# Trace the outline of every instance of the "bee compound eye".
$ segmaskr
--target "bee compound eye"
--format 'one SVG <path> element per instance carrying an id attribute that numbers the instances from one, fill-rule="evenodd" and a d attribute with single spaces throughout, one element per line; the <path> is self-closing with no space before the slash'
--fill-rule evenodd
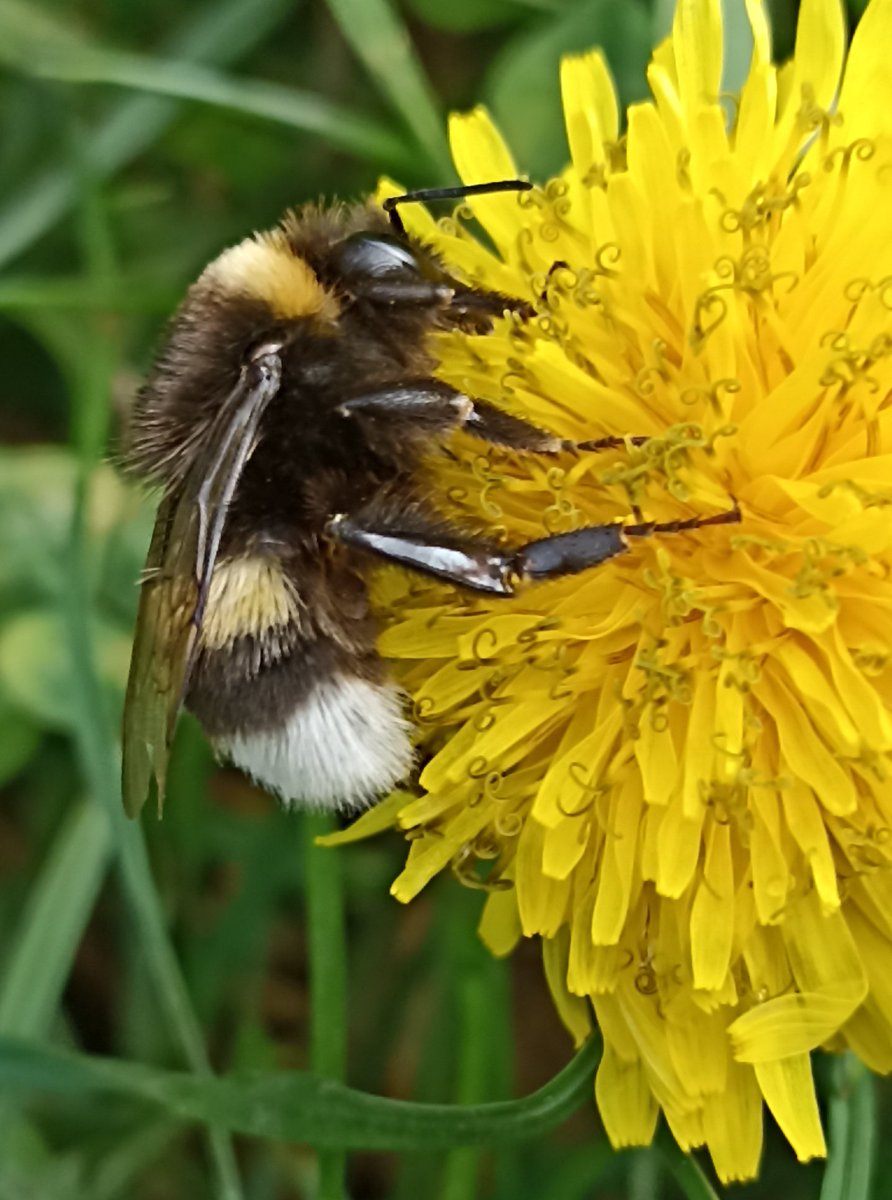
<path id="1" fill-rule="evenodd" d="M 349 236 L 338 247 L 337 260 L 340 273 L 346 277 L 385 278 L 417 278 L 421 273 L 419 263 L 411 248 L 396 238 L 383 234 L 358 233 Z"/>

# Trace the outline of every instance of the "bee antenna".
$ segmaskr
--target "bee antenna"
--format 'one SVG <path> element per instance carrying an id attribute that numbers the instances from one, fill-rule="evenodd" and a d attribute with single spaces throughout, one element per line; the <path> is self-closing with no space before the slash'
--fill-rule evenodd
<path id="1" fill-rule="evenodd" d="M 436 188 L 421 189 L 386 198 L 383 203 L 383 209 L 387 214 L 394 232 L 400 235 L 406 235 L 405 227 L 397 208 L 402 204 L 447 199 L 460 199 L 471 196 L 510 191 L 522 192 L 531 190 L 533 185 L 528 181 L 516 179 L 487 182 L 476 184 Z"/>

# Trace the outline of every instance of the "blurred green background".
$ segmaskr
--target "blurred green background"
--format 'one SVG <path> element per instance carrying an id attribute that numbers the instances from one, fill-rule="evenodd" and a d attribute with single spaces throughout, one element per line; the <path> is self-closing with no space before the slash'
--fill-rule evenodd
<path id="1" fill-rule="evenodd" d="M 480 1102 L 527 1094 L 555 1075 L 572 1053 L 544 989 L 537 946 L 526 944 L 509 964 L 488 958 L 473 932 L 483 897 L 445 878 L 404 911 L 387 894 L 406 848 L 392 835 L 334 852 L 310 849 L 319 821 L 285 815 L 235 773 L 216 767 L 193 723 L 184 719 L 177 741 L 165 820 L 123 821 L 117 786 L 117 731 L 140 571 L 152 518 L 147 501 L 120 482 L 113 467 L 116 430 L 164 326 L 188 282 L 221 248 L 308 198 L 362 196 L 386 173 L 413 187 L 451 181 L 443 118 L 450 109 L 486 102 L 512 142 L 520 170 L 541 179 L 565 161 L 556 72 L 561 53 L 604 45 L 624 103 L 644 96 L 647 54 L 672 20 L 670 0 L 405 0 L 396 8 L 377 0 L 0 0 L 0 1020 L 0 1035 L 163 1067 L 226 1071 L 308 1067 L 343 1076 L 356 1088 L 414 1100 Z M 590 1103 L 556 1131 L 493 1148 L 342 1155 L 266 1138 L 230 1138 L 177 1121 L 161 1107 L 105 1094 L 56 1094 L 36 1060 L 16 1063 L 0 1049 L 0 1199 L 273 1200 L 338 1195 L 344 1170 L 351 1197 L 526 1200 L 707 1195 L 702 1181 L 677 1182 L 660 1150 L 611 1154 Z M 880 1097 L 848 1067 L 822 1059 L 817 1068 L 838 1160 L 800 1168 L 769 1121 L 762 1179 L 746 1195 L 857 1199 L 868 1194 L 870 1154 L 878 1155 L 871 1196 L 892 1195 Z M 778 57 L 793 46 L 796 0 L 771 4 Z M 748 57 L 741 4 L 734 0 L 729 84 Z"/>

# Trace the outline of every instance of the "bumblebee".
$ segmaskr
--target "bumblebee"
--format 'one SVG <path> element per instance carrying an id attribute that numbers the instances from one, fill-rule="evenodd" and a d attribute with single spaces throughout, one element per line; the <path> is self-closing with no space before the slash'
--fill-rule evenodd
<path id="1" fill-rule="evenodd" d="M 598 525 L 513 548 L 453 529 L 430 509 L 419 486 L 419 463 L 432 447 L 460 427 L 491 444 L 537 454 L 554 454 L 570 444 L 437 380 L 431 333 L 456 328 L 483 334 L 506 312 L 526 321 L 534 312 L 526 300 L 461 284 L 431 249 L 405 231 L 398 208 L 403 203 L 530 188 L 519 180 L 393 196 L 383 204 L 306 208 L 221 253 L 190 288 L 132 413 L 124 453 L 128 469 L 162 491 L 143 580 L 124 712 L 122 792 L 127 813 L 138 814 L 155 780 L 160 805 L 175 722 L 183 704 L 197 716 L 218 753 L 288 804 L 356 811 L 410 775 L 413 764 L 412 729 L 401 696 L 375 649 L 376 625 L 369 606 L 367 578 L 375 564 L 386 560 L 479 592 L 508 596 L 524 583 L 582 571 L 625 551 L 629 538 L 740 519 L 737 511 L 678 522 Z M 624 445 L 627 439 L 607 438 L 571 447 L 592 450 Z"/>

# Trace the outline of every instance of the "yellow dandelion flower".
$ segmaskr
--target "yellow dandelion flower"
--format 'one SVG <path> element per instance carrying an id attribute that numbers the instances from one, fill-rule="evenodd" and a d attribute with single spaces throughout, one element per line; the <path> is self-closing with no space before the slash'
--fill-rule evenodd
<path id="1" fill-rule="evenodd" d="M 825 1153 L 808 1052 L 819 1046 L 849 1047 L 875 1070 L 892 1070 L 892 661 L 892 135 L 892 0 L 871 0 L 848 54 L 839 0 L 803 0 L 793 62 L 773 67 L 767 21 L 760 0 L 746 0 L 755 48 L 740 97 L 721 96 L 722 28 L 720 0 L 679 0 L 671 36 L 656 50 L 648 74 L 654 100 L 631 107 L 623 135 L 608 69 L 598 52 L 564 62 L 561 79 L 572 165 L 527 196 L 488 195 L 467 202 L 495 250 L 473 237 L 462 223 L 406 210 L 406 224 L 474 282 L 534 300 L 538 317 L 505 319 L 490 336 L 442 335 L 437 346 L 443 380 L 571 440 L 648 435 L 607 454 L 516 456 L 461 435 L 430 470 L 447 511 L 515 543 L 608 520 L 681 520 L 741 505 L 742 522 L 634 542 L 626 555 L 576 576 L 528 587 L 511 600 L 478 597 L 390 569 L 381 575 L 382 647 L 411 697 L 429 755 L 419 798 L 396 796 L 358 822 L 354 834 L 396 823 L 412 841 L 407 863 L 392 890 L 406 902 L 444 867 L 491 889 L 481 931 L 495 953 L 506 953 L 520 936 L 542 936 L 547 976 L 566 1024 L 581 1040 L 592 1008 L 605 1042 L 595 1095 L 614 1145 L 648 1143 L 660 1109 L 683 1148 L 707 1145 L 722 1180 L 751 1178 L 760 1160 L 763 1100 L 802 1160 Z M 485 112 L 451 121 L 454 160 L 466 183 L 516 175 L 515 163 Z"/>

